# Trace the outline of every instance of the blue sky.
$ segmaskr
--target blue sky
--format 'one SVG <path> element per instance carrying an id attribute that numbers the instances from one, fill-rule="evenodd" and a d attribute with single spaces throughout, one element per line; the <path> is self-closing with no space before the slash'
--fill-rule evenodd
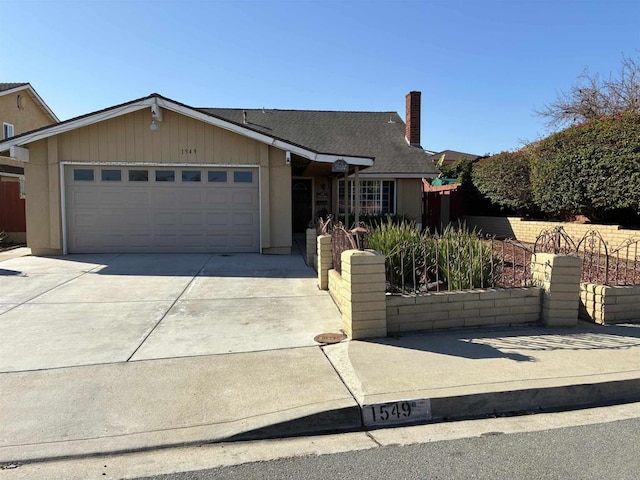
<path id="1" fill-rule="evenodd" d="M 640 0 L 468 0 L 380 1 L 348 0 L 338 1 L 284 0 L 139 1 L 0 0 L 0 45 L 0 81 L 29 81 L 62 120 L 148 95 L 155 92 L 195 107 L 230 107 L 372 111 L 397 111 L 404 118 L 404 95 L 411 90 L 422 91 L 422 146 L 433 151 L 452 149 L 481 154 L 514 149 L 547 133 L 543 120 L 532 113 L 554 99 L 558 91 L 567 90 L 585 68 L 606 75 L 618 69 L 622 55 L 640 55 Z"/>

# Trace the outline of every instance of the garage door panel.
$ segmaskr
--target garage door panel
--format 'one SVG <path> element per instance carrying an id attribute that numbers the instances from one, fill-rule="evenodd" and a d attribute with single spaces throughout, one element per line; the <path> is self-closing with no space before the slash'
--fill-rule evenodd
<path id="1" fill-rule="evenodd" d="M 209 205 L 218 206 L 225 206 L 229 204 L 229 194 L 230 192 L 220 188 L 217 186 L 210 191 L 206 191 L 206 201 Z"/>
<path id="2" fill-rule="evenodd" d="M 180 168 L 172 166 L 176 171 L 176 182 L 156 182 L 154 168 L 149 168 L 148 182 L 129 182 L 127 168 L 120 167 L 122 181 L 101 182 L 99 168 L 95 168 L 94 181 L 73 181 L 73 166 L 66 166 L 67 232 L 68 248 L 70 252 L 254 252 L 259 252 L 259 198 L 257 182 L 257 170 L 253 172 L 254 183 L 233 183 L 233 169 L 227 169 L 227 182 L 208 182 L 206 173 L 202 174 L 203 182 L 181 182 Z"/>
<path id="3" fill-rule="evenodd" d="M 153 219 L 154 217 L 154 225 L 160 227 L 172 228 L 176 226 L 178 221 L 179 216 L 178 213 L 172 212 L 160 212 L 154 214 Z"/>
<path id="4" fill-rule="evenodd" d="M 164 188 L 160 188 L 151 192 L 151 200 L 153 204 L 159 207 L 163 207 L 170 208 L 174 207 L 179 201 L 179 195 L 177 189 Z"/>
<path id="5" fill-rule="evenodd" d="M 205 216 L 206 220 L 205 221 L 207 226 L 212 227 L 219 227 L 228 225 L 229 221 L 229 214 L 221 212 L 217 212 L 213 213 L 206 213 Z"/>
<path id="6" fill-rule="evenodd" d="M 178 247 L 178 234 L 162 234 L 160 235 L 155 235 L 155 242 L 157 246 L 163 248 L 172 247 Z"/>
<path id="7" fill-rule="evenodd" d="M 237 226 L 243 226 L 245 227 L 253 225 L 254 221 L 254 215 L 251 213 L 237 213 L 232 215 L 232 225 Z"/>
<path id="8" fill-rule="evenodd" d="M 230 239 L 233 243 L 235 245 L 242 248 L 248 248 L 252 245 L 254 240 L 253 236 L 249 234 L 245 235 L 235 234 L 237 235 L 230 235 Z"/>
<path id="9" fill-rule="evenodd" d="M 232 195 L 232 203 L 238 205 L 253 205 L 255 202 L 253 192 L 249 191 L 234 191 Z"/>
<path id="10" fill-rule="evenodd" d="M 126 197 L 129 204 L 144 206 L 151 206 L 151 196 L 150 192 L 146 191 L 135 191 L 132 186 L 131 188 L 125 190 L 126 192 Z M 143 185 L 139 188 L 145 188 Z"/>
<path id="11" fill-rule="evenodd" d="M 104 205 L 113 206 L 119 206 L 125 204 L 125 199 L 120 191 L 113 189 L 109 189 L 107 190 L 99 191 L 99 202 Z"/>

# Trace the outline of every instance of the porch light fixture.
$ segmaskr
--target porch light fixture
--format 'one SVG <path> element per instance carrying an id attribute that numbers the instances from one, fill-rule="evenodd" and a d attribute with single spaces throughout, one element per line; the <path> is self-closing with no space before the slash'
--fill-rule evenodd
<path id="1" fill-rule="evenodd" d="M 158 129 L 158 125 L 155 119 L 152 119 L 150 126 L 150 130 L 153 131 L 157 131 Z"/>

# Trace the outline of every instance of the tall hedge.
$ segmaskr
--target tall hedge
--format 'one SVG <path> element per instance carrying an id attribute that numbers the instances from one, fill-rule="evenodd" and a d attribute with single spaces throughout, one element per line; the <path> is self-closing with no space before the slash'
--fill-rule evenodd
<path id="1" fill-rule="evenodd" d="M 472 174 L 472 180 L 479 192 L 496 204 L 504 208 L 515 210 L 524 213 L 534 208 L 530 179 L 530 154 L 524 150 L 513 152 L 503 152 L 480 160 L 473 165 Z"/>
<path id="2" fill-rule="evenodd" d="M 581 214 L 601 219 L 610 211 L 629 209 L 640 213 L 640 115 L 628 113 L 594 120 L 584 124 L 571 127 L 539 141 L 532 150 L 531 181 L 534 201 L 542 211 L 553 215 L 564 214 Z"/>

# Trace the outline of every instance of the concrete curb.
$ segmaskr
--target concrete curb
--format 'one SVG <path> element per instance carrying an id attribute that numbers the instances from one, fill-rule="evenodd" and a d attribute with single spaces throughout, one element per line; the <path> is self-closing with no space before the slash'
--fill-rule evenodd
<path id="1" fill-rule="evenodd" d="M 137 452 L 214 443 L 263 440 L 277 438 L 318 435 L 330 433 L 367 430 L 477 418 L 506 414 L 534 413 L 575 409 L 640 401 L 640 378 L 624 380 L 508 391 L 492 392 L 436 398 L 431 399 L 432 420 L 373 427 L 365 427 L 362 420 L 361 405 L 324 410 L 316 413 L 271 424 L 265 424 L 257 428 L 238 433 L 229 433 L 236 428 L 229 426 L 223 428 L 227 433 L 221 432 L 219 426 L 205 426 L 167 432 L 155 432 L 111 438 L 78 440 L 74 441 L 0 448 L 0 463 L 34 463 L 55 460 Z M 121 446 L 130 443 L 129 447 Z"/>
<path id="2" fill-rule="evenodd" d="M 534 388 L 521 390 L 483 393 L 431 399 L 432 414 L 433 420 L 460 420 L 470 418 L 489 416 L 499 414 L 520 413 L 562 410 L 568 410 L 621 403 L 627 403 L 640 400 L 640 378 L 633 379 L 584 384 L 568 385 L 543 388 Z"/>
<path id="3" fill-rule="evenodd" d="M 57 460 L 130 453 L 224 442 L 259 440 L 307 435 L 315 435 L 332 432 L 359 430 L 361 426 L 360 407 L 354 406 L 331 409 L 280 422 L 269 424 L 263 420 L 255 422 L 264 426 L 238 433 L 242 425 L 236 425 L 243 422 L 234 422 L 228 425 L 211 425 L 156 432 L 149 432 L 111 437 L 96 438 L 4 447 L 0 448 L 0 464 L 35 463 Z"/>

